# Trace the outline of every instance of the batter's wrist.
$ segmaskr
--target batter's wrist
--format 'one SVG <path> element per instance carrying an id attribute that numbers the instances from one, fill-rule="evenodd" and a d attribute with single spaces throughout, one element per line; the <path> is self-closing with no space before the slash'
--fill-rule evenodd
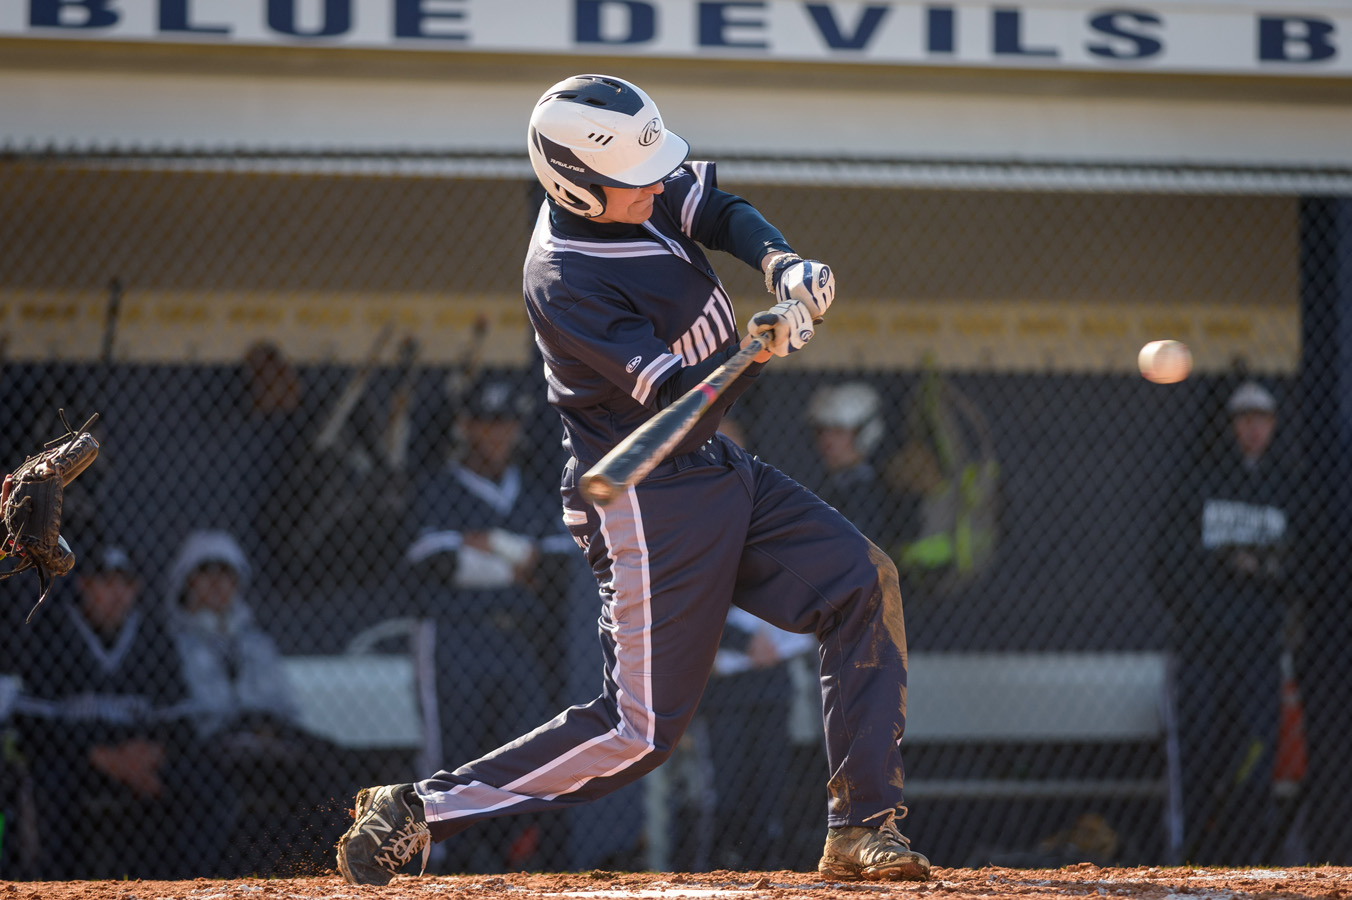
<path id="1" fill-rule="evenodd" d="M 766 292 L 775 293 L 775 283 L 778 277 L 788 266 L 801 259 L 796 253 L 783 251 L 773 251 L 762 258 L 761 267 L 765 275 Z"/>

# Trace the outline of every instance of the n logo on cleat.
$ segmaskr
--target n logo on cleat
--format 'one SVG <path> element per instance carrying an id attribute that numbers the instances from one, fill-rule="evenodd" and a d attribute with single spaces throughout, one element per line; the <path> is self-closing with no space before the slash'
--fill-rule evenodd
<path id="1" fill-rule="evenodd" d="M 369 822 L 361 828 L 361 832 L 369 835 L 379 844 L 383 835 L 393 832 L 393 826 L 378 815 L 373 814 L 369 816 Z"/>

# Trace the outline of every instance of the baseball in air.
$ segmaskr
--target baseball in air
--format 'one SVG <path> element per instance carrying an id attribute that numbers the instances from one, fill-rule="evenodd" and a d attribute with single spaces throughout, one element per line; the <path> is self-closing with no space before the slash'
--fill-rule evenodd
<path id="1" fill-rule="evenodd" d="M 1192 356 L 1190 350 L 1184 343 L 1174 340 L 1155 340 L 1144 345 L 1138 354 L 1138 363 L 1141 374 L 1149 381 L 1160 384 L 1170 384 L 1182 381 L 1190 374 L 1192 366 Z"/>

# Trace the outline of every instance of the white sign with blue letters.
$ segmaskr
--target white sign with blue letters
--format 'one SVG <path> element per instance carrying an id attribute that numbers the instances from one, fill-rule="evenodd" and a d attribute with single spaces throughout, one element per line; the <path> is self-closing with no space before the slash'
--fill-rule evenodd
<path id="1" fill-rule="evenodd" d="M 1260 5 L 1242 0 L 1155 0 L 1151 2 L 1088 2 L 1084 0 L 957 2 L 950 0 L 855 0 L 851 2 L 807 2 L 803 0 L 5 0 L 0 5 L 0 37 L 577 55 L 600 58 L 630 56 L 971 67 L 1298 75 L 1348 77 L 1352 69 L 1352 2 L 1281 0 Z"/>

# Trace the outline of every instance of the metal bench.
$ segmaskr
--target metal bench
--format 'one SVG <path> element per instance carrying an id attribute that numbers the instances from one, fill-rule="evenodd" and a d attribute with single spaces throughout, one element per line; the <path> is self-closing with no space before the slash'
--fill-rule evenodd
<path id="1" fill-rule="evenodd" d="M 300 711 L 300 726 L 343 747 L 358 750 L 401 750 L 415 752 L 419 771 L 440 763 L 440 733 L 434 687 L 436 677 L 424 660 L 432 635 L 425 633 L 426 622 L 412 619 L 391 619 L 353 637 L 344 653 L 325 655 L 296 655 L 285 657 L 282 664 Z M 377 647 L 390 639 L 401 645 L 400 652 L 378 652 Z"/>
<path id="2" fill-rule="evenodd" d="M 1153 755 L 1152 773 L 1077 765 L 1071 773 L 1058 772 L 1054 760 L 1040 771 L 1014 773 L 994 765 L 953 776 L 926 778 L 923 770 L 907 780 L 906 793 L 909 799 L 1144 798 L 1159 800 L 1168 848 L 1176 854 L 1182 842 L 1177 747 L 1170 699 L 1168 654 L 1153 652 L 959 652 L 951 653 L 912 653 L 909 660 L 908 713 L 903 748 L 938 744 L 1003 748 L 1022 746 L 1087 747 L 1132 744 Z"/>

